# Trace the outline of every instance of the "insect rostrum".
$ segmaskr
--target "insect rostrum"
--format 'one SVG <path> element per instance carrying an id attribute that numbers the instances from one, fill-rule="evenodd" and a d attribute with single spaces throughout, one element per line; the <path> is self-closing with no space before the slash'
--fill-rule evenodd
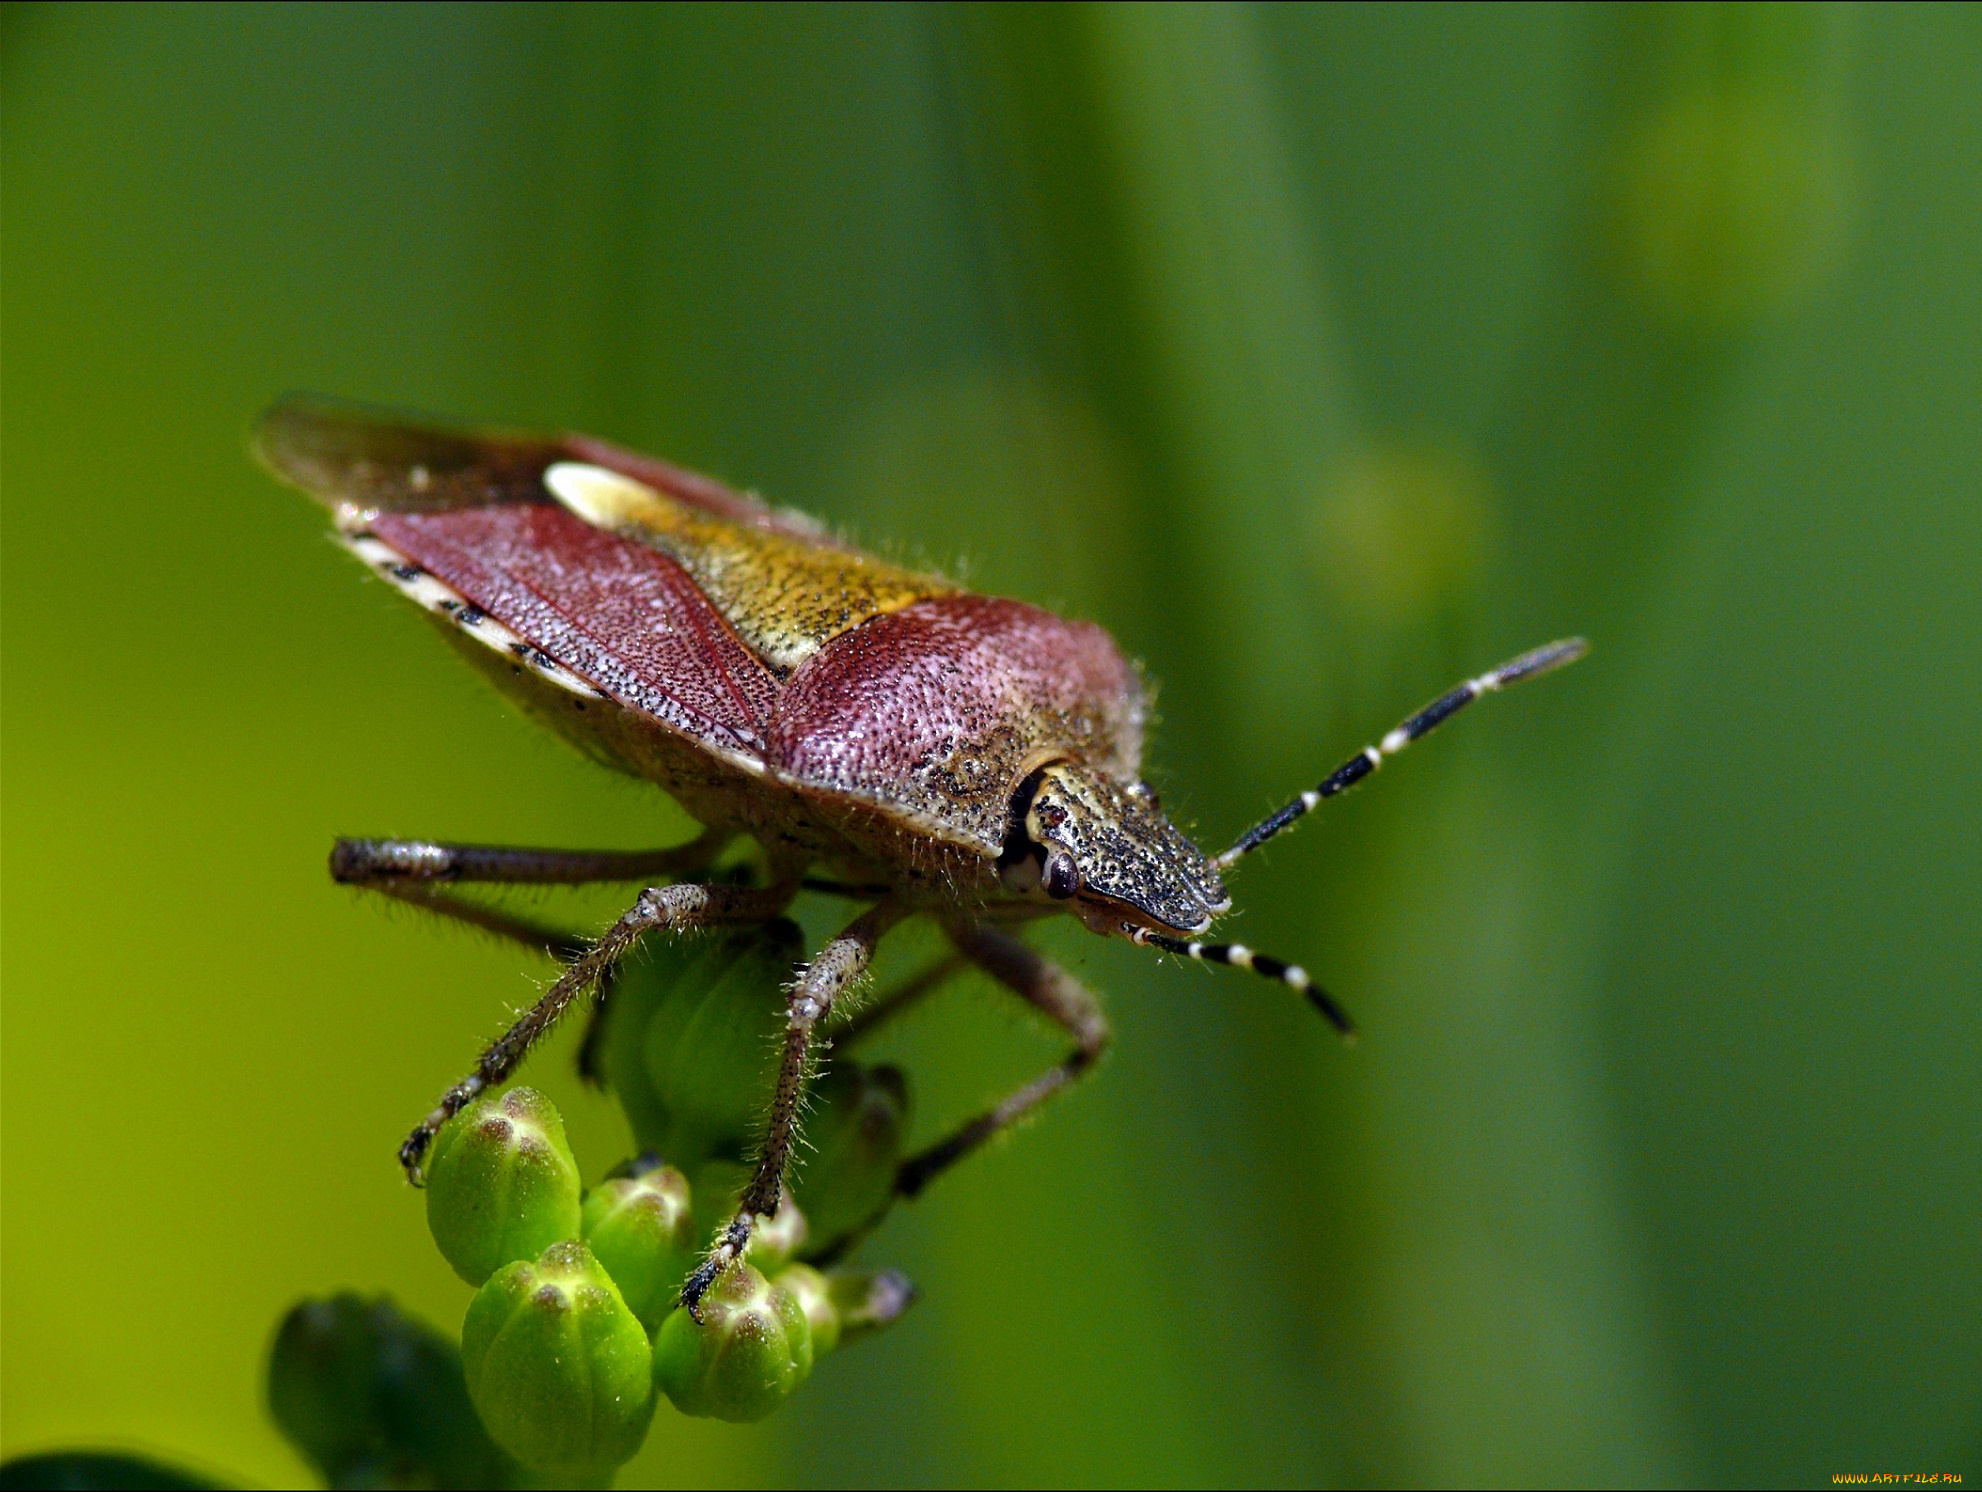
<path id="1" fill-rule="evenodd" d="M 426 611 L 501 690 L 595 758 L 661 786 L 708 830 L 689 846 L 640 854 L 521 850 L 394 841 L 340 841 L 333 874 L 551 947 L 553 935 L 447 900 L 449 882 L 652 881 L 598 941 L 576 952 L 560 977 L 407 1139 L 401 1159 L 416 1180 L 429 1141 L 452 1114 L 512 1073 L 535 1041 L 643 936 L 766 922 L 780 915 L 806 880 L 822 877 L 871 903 L 798 972 L 790 989 L 782 1059 L 759 1164 L 735 1216 L 681 1292 L 690 1308 L 743 1252 L 756 1217 L 778 1211 L 809 1054 L 819 1029 L 891 927 L 912 914 L 938 919 L 960 954 L 1065 1028 L 1075 1044 L 1061 1064 L 899 1167 L 898 1190 L 908 1194 L 1085 1072 L 1108 1040 L 1094 997 L 1013 933 L 1031 919 L 1070 912 L 1095 933 L 1270 976 L 1302 992 L 1346 1036 L 1349 1018 L 1299 967 L 1200 937 L 1231 904 L 1222 876 L 1239 858 L 1481 695 L 1580 657 L 1579 639 L 1539 648 L 1444 695 L 1217 855 L 1206 855 L 1171 824 L 1140 777 L 1146 704 L 1137 674 L 1101 628 L 890 565 L 837 542 L 812 523 L 678 468 L 592 440 L 426 425 L 340 403 L 291 397 L 262 417 L 256 449 L 273 471 L 327 503 L 350 551 Z M 771 871 L 762 887 L 696 883 L 727 843 L 743 835 L 760 843 Z"/>

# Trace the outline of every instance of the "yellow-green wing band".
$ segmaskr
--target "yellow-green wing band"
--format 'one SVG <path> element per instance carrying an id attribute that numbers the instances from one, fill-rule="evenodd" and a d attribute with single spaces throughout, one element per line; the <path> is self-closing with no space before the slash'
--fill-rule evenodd
<path id="1" fill-rule="evenodd" d="M 581 462 L 556 463 L 544 473 L 543 483 L 564 507 L 594 526 L 661 550 L 679 562 L 747 644 L 775 669 L 788 673 L 836 636 L 877 615 L 895 611 L 926 598 L 955 593 L 959 588 L 943 579 L 903 569 L 850 550 L 714 518 L 624 475 Z"/>

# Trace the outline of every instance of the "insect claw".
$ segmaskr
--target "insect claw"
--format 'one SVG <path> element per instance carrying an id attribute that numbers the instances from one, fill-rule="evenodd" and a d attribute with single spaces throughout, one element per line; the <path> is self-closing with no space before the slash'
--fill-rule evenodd
<path id="1" fill-rule="evenodd" d="M 401 1146 L 398 1153 L 398 1159 L 405 1173 L 409 1185 L 419 1188 L 424 1186 L 424 1176 L 421 1162 L 430 1142 L 431 1135 L 423 1128 L 414 1132 Z"/>
<path id="2" fill-rule="evenodd" d="M 703 1322 L 698 1308 L 700 1301 L 729 1268 L 743 1259 L 748 1247 L 753 1229 L 754 1216 L 746 1207 L 725 1229 L 716 1244 L 683 1285 L 679 1299 L 680 1304 L 699 1325 Z"/>
<path id="3" fill-rule="evenodd" d="M 704 1324 L 700 1309 L 701 1300 L 729 1261 L 722 1258 L 720 1250 L 703 1261 L 683 1285 L 679 1303 L 698 1325 Z"/>

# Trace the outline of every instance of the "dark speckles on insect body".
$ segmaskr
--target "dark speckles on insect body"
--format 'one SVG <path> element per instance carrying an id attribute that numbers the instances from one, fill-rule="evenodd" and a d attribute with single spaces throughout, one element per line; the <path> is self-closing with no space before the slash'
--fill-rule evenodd
<path id="1" fill-rule="evenodd" d="M 548 652 L 492 620 L 484 609 L 464 597 L 443 577 L 395 549 L 370 526 L 355 527 L 343 537 L 346 545 L 405 596 L 436 616 L 445 618 L 478 640 L 532 666 L 540 674 L 571 693 L 589 696 L 595 689 Z"/>

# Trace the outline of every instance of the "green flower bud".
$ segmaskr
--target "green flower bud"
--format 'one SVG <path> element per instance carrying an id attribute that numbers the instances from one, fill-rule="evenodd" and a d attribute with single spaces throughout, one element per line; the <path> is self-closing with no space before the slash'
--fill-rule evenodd
<path id="1" fill-rule="evenodd" d="M 505 1264 L 535 1258 L 553 1243 L 578 1236 L 580 1225 L 580 1181 L 559 1114 L 547 1097 L 525 1087 L 474 1103 L 449 1122 L 435 1139 L 427 1174 L 427 1218 L 436 1243 L 456 1272 L 471 1285 L 480 1286 Z"/>
<path id="2" fill-rule="evenodd" d="M 752 1423 L 773 1412 L 810 1372 L 815 1351 L 804 1306 L 792 1291 L 769 1282 L 755 1267 L 742 1263 L 729 1269 L 700 1301 L 701 1324 L 684 1309 L 676 1309 L 666 1320 L 654 1344 L 655 1382 L 683 1414 Z"/>
<path id="3" fill-rule="evenodd" d="M 648 1339 L 611 1279 L 583 1242 L 553 1244 L 537 1261 L 512 1263 L 493 1276 L 470 1304 L 462 1331 L 462 1354 L 469 1394 L 491 1436 L 517 1459 L 536 1469 L 574 1477 L 600 1474 L 632 1457 L 644 1438 L 653 1412 L 652 1355 Z"/>
<path id="4" fill-rule="evenodd" d="M 699 1239 L 707 1240 L 726 1227 L 735 1216 L 743 1192 L 755 1172 L 753 1167 L 730 1161 L 710 1161 L 697 1170 L 694 1183 L 695 1225 Z M 790 1191 L 785 1192 L 775 1217 L 757 1213 L 746 1257 L 761 1270 L 774 1273 L 805 1248 L 810 1235 L 809 1220 L 798 1207 Z"/>
<path id="5" fill-rule="evenodd" d="M 852 1062 L 836 1063 L 819 1081 L 804 1134 L 813 1151 L 798 1171 L 791 1188 L 810 1225 L 810 1248 L 827 1248 L 882 1215 L 894 1196 L 895 1177 L 910 1111 L 905 1075 L 893 1066 L 866 1068 Z"/>
<path id="6" fill-rule="evenodd" d="M 500 1487 L 514 1485 L 520 1469 L 486 1436 L 470 1405 L 455 1345 L 435 1330 L 400 1313 L 387 1298 L 367 1300 L 347 1291 L 328 1299 L 304 1300 L 288 1313 L 278 1328 L 268 1367 L 268 1403 L 278 1427 L 332 1486 L 411 1485 Z"/>
<path id="7" fill-rule="evenodd" d="M 621 1101 L 639 1142 L 690 1170 L 712 1156 L 741 1161 L 755 1137 L 778 1058 L 778 1036 L 785 1022 L 784 984 L 803 947 L 797 925 L 782 920 L 721 938 L 662 945 L 648 958 L 622 964 L 608 1011 L 603 1060 L 607 1081 Z"/>
<path id="8" fill-rule="evenodd" d="M 761 1270 L 775 1272 L 796 1256 L 805 1245 L 809 1233 L 808 1220 L 798 1207 L 790 1193 L 785 1192 L 776 1215 L 757 1215 L 745 1256 Z"/>
<path id="9" fill-rule="evenodd" d="M 587 1195 L 583 1208 L 583 1237 L 595 1256 L 612 1277 L 628 1307 L 651 1335 L 674 1307 L 679 1288 L 696 1261 L 697 1231 L 692 1220 L 688 1182 L 677 1169 L 657 1164 L 634 1175 L 611 1178 Z"/>
<path id="10" fill-rule="evenodd" d="M 912 1281 L 898 1271 L 885 1270 L 877 1272 L 851 1271 L 832 1273 L 826 1277 L 829 1300 L 839 1324 L 839 1343 L 846 1345 L 892 1325 L 920 1296 Z"/>
<path id="11" fill-rule="evenodd" d="M 834 1349 L 840 1341 L 840 1321 L 830 1295 L 830 1284 L 825 1276 L 809 1265 L 791 1264 L 775 1276 L 775 1283 L 793 1294 L 804 1312 L 810 1329 L 815 1360 Z"/>

